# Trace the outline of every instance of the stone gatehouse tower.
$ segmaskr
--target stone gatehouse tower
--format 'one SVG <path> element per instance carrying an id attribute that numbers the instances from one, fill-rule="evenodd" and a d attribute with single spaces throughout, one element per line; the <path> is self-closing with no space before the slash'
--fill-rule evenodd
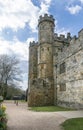
<path id="1" fill-rule="evenodd" d="M 59 37 L 58 34 L 54 33 L 54 27 L 55 27 L 54 23 L 54 19 L 52 15 L 48 16 L 46 13 L 43 17 L 41 15 L 38 22 L 38 41 L 37 43 L 33 41 L 34 42 L 30 43 L 29 52 L 29 75 L 28 101 L 28 105 L 31 106 L 37 106 L 54 105 L 58 105 L 68 107 L 83 108 L 83 28 L 78 34 L 78 38 L 75 36 L 73 37 L 72 38 L 70 33 L 68 33 L 66 38 L 62 33 Z"/>

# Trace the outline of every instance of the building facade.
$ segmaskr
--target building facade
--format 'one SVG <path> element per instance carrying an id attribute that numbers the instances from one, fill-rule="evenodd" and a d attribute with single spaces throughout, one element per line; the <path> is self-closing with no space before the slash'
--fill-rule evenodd
<path id="1" fill-rule="evenodd" d="M 54 21 L 55 21 L 52 15 L 48 16 L 46 13 L 44 16 L 40 16 L 39 20 L 38 21 L 38 41 L 37 43 L 33 41 L 30 45 L 29 50 L 29 71 L 28 90 L 28 105 L 31 106 L 37 106 L 56 105 L 74 108 L 83 108 L 83 29 L 78 33 L 78 37 L 74 36 L 72 38 L 70 33 L 67 33 L 67 36 L 62 35 L 62 33 L 59 37 L 54 31 L 55 26 Z"/>

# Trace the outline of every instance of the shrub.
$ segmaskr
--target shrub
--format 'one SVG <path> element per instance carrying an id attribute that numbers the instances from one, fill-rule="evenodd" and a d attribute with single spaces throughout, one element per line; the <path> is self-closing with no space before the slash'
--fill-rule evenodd
<path id="1" fill-rule="evenodd" d="M 0 96 L 0 130 L 6 130 L 7 126 L 7 119 L 5 111 L 6 110 L 6 106 L 2 104 L 3 100 L 3 98 L 4 97 Z"/>
<path id="2" fill-rule="evenodd" d="M 1 107 L 2 111 L 5 112 L 6 108 L 6 106 L 2 104 Z"/>
<path id="3" fill-rule="evenodd" d="M 1 107 L 0 110 L 0 130 L 6 130 L 7 126 L 7 118 L 5 112 Z"/>

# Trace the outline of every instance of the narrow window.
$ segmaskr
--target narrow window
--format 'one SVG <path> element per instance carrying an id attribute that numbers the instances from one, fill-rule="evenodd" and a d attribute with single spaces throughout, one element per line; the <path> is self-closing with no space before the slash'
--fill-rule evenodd
<path id="1" fill-rule="evenodd" d="M 41 69 L 44 69 L 44 64 L 41 64 Z"/>
<path id="2" fill-rule="evenodd" d="M 65 72 L 66 69 L 65 62 L 61 64 L 60 65 L 60 74 Z"/>
<path id="3" fill-rule="evenodd" d="M 66 85 L 67 84 L 64 83 L 60 84 L 60 91 L 66 91 Z"/>
<path id="4" fill-rule="evenodd" d="M 44 48 L 42 48 L 42 51 L 44 51 Z"/>
<path id="5" fill-rule="evenodd" d="M 47 49 L 49 52 L 49 47 Z"/>

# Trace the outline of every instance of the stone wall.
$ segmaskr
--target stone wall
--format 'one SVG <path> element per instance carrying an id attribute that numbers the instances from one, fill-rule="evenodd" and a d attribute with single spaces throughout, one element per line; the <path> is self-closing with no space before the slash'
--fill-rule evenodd
<path id="1" fill-rule="evenodd" d="M 74 37 L 72 39 L 69 46 L 64 46 L 61 51 L 59 47 L 58 52 L 57 56 L 58 57 L 54 56 L 55 62 L 54 64 L 58 65 L 56 66 L 58 67 L 54 66 L 54 74 L 55 88 L 55 95 L 57 94 L 57 101 L 58 105 L 64 106 L 66 107 L 79 108 L 83 108 L 83 42 L 81 42 L 81 37 L 83 36 L 79 34 L 80 36 L 78 38 Z M 60 73 L 60 65 L 63 63 L 65 63 L 65 71 L 64 73 Z M 63 88 L 61 88 L 64 90 L 60 90 L 61 84 Z M 57 51 L 56 47 L 55 50 L 56 51 Z M 65 90 L 64 87 L 65 87 L 66 87 Z M 55 101 L 56 103 L 56 98 Z M 64 85 L 65 83 L 65 86 Z M 56 88 L 57 86 L 57 89 Z M 56 91 L 57 90 L 57 92 Z"/>
<path id="2" fill-rule="evenodd" d="M 30 42 L 29 53 L 29 78 L 32 79 L 37 78 L 37 43 L 33 42 L 31 44 Z"/>
<path id="3" fill-rule="evenodd" d="M 54 93 L 53 95 L 54 91 L 53 84 L 53 80 L 51 79 L 47 80 L 49 79 L 44 80 L 42 79 L 35 79 L 31 81 L 30 84 L 31 87 L 29 95 L 28 104 L 30 106 L 44 106 L 53 105 L 54 103 Z"/>
<path id="4" fill-rule="evenodd" d="M 29 44 L 31 45 L 30 46 L 29 51 L 30 49 L 29 58 L 29 74 L 28 101 L 28 105 L 31 106 L 38 106 L 51 105 L 55 104 L 66 107 L 77 108 L 83 108 L 83 29 L 78 33 L 78 37 L 74 36 L 75 37 L 71 37 L 71 34 L 69 33 L 68 32 L 66 37 L 63 35 L 58 36 L 58 34 L 54 33 L 54 20 L 53 16 L 45 14 L 42 18 L 42 16 L 40 16 L 38 26 L 38 43 L 33 42 Z"/>
<path id="5" fill-rule="evenodd" d="M 53 62 L 52 58 L 53 60 L 52 49 L 52 45 L 51 44 L 43 43 L 45 44 L 41 44 L 38 48 L 38 78 L 42 78 L 53 77 Z"/>

